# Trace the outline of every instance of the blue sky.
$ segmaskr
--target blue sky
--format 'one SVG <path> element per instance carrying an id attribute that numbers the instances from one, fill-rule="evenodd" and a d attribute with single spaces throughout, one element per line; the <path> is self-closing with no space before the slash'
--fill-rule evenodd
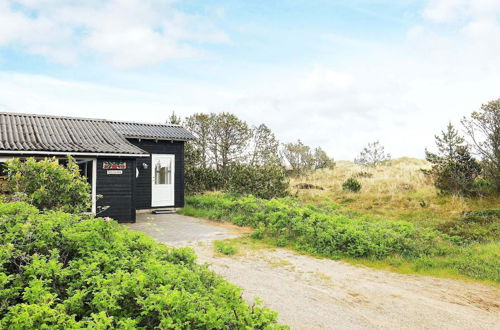
<path id="1" fill-rule="evenodd" d="M 311 1 L 292 0 L 272 1 L 228 1 L 92 0 L 82 1 L 44 0 L 0 0 L 0 111 L 28 112 L 161 122 L 174 110 L 181 115 L 211 111 L 231 111 L 255 125 L 263 122 L 272 128 L 283 142 L 300 139 L 313 146 L 320 145 L 337 159 L 352 159 L 364 145 L 379 139 L 394 156 L 422 156 L 425 147 L 432 146 L 433 136 L 450 121 L 458 124 L 459 119 L 488 101 L 499 97 L 500 69 L 500 3 L 496 0 Z"/>

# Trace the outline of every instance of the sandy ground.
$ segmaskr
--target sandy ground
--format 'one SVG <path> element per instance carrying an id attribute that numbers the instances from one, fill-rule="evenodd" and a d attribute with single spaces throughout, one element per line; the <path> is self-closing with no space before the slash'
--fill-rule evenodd
<path id="1" fill-rule="evenodd" d="M 213 241 L 237 236 L 246 233 L 238 228 L 228 225 L 221 226 L 209 221 L 176 215 L 144 216 L 138 218 L 139 223 L 128 225 L 132 228 L 146 232 L 159 241 L 174 246 L 191 246 L 197 253 L 201 263 L 207 262 L 214 271 L 229 281 L 244 289 L 243 296 L 251 304 L 257 296 L 268 306 L 279 313 L 280 322 L 290 325 L 292 329 L 500 329 L 500 293 L 492 287 L 466 282 L 431 277 L 402 275 L 363 267 L 353 266 L 347 263 L 301 255 L 285 249 L 243 249 L 235 256 L 222 256 L 214 252 Z"/>

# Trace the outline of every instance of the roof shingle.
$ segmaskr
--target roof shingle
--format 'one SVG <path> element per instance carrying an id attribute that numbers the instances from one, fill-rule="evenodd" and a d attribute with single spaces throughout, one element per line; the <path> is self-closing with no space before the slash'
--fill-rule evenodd
<path id="1" fill-rule="evenodd" d="M 133 145 L 126 140 L 123 135 L 119 134 L 107 120 L 91 119 L 28 114 L 8 113 L 0 113 L 0 150 L 7 151 L 36 151 L 59 152 L 80 152 L 122 154 L 148 154 L 145 151 Z"/>
<path id="2" fill-rule="evenodd" d="M 140 123 L 128 122 L 112 121 L 111 124 L 117 132 L 128 138 L 160 139 L 173 140 L 179 140 L 183 141 L 195 139 L 195 136 L 183 127 L 178 125 L 168 124 L 154 124 Z"/>

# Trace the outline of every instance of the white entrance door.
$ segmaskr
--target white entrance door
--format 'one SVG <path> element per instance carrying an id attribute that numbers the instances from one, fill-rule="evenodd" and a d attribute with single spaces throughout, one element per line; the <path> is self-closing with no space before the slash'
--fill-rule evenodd
<path id="1" fill-rule="evenodd" d="M 174 195 L 175 159 L 175 155 L 156 154 L 152 154 L 152 207 L 157 207 L 172 206 L 175 204 Z"/>

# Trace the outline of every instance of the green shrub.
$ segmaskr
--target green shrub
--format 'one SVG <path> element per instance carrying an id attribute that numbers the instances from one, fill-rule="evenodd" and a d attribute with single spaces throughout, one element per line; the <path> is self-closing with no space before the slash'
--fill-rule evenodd
<path id="1" fill-rule="evenodd" d="M 458 243 L 467 244 L 474 242 L 485 242 L 500 241 L 500 209 L 494 209 L 492 210 L 469 212 L 464 213 L 460 219 L 443 223 L 438 228 L 439 230 L 448 235 L 453 237 Z"/>
<path id="2" fill-rule="evenodd" d="M 8 174 L 8 187 L 14 198 L 19 201 L 23 201 L 33 205 L 42 210 L 60 210 L 68 212 L 78 213 L 88 211 L 91 205 L 91 188 L 84 177 L 80 175 L 78 166 L 74 161 L 70 156 L 66 166 L 60 164 L 56 158 L 47 158 L 39 161 L 33 158 L 29 158 L 24 161 L 18 159 L 14 159 L 7 162 Z"/>
<path id="3" fill-rule="evenodd" d="M 225 171 L 219 171 L 213 168 L 202 168 L 192 167 L 186 168 L 186 191 L 188 195 L 192 195 L 210 191 L 221 191 L 236 194 L 252 194 L 261 198 L 269 199 L 276 197 L 285 197 L 288 193 L 289 181 L 284 168 L 278 165 L 256 165 L 234 164 Z"/>
<path id="4" fill-rule="evenodd" d="M 345 190 L 353 192 L 359 192 L 361 188 L 361 183 L 357 180 L 356 179 L 351 177 L 352 178 L 348 178 L 342 185 L 343 190 Z"/>
<path id="5" fill-rule="evenodd" d="M 224 190 L 230 193 L 237 194 L 251 194 L 260 198 L 269 199 L 277 197 L 283 197 L 287 195 L 289 183 L 284 168 L 276 165 L 253 166 L 249 165 L 237 164 L 232 166 L 229 172 L 228 182 L 227 186 Z"/>
<path id="6" fill-rule="evenodd" d="M 216 241 L 214 244 L 215 250 L 219 253 L 226 255 L 233 255 L 237 253 L 238 252 L 236 248 L 232 246 L 229 242 L 221 241 Z"/>
<path id="7" fill-rule="evenodd" d="M 185 177 L 185 185 L 186 193 L 190 195 L 197 194 L 208 191 L 217 191 L 222 190 L 225 185 L 225 180 L 221 172 L 215 169 L 211 168 L 201 168 L 190 166 L 186 166 Z"/>
<path id="8" fill-rule="evenodd" d="M 301 251 L 315 255 L 327 256 L 334 259 L 348 257 L 384 260 L 393 265 L 401 264 L 405 261 L 415 264 L 415 270 L 425 272 L 430 269 L 445 268 L 454 273 L 478 279 L 500 280 L 500 250 L 498 240 L 489 243 L 488 248 L 482 245 L 455 245 L 455 236 L 440 233 L 431 229 L 418 227 L 411 223 L 402 221 L 389 221 L 353 212 L 349 213 L 339 212 L 338 205 L 333 204 L 322 207 L 301 204 L 298 200 L 291 197 L 265 200 L 250 196 L 238 197 L 225 194 L 208 194 L 210 195 L 187 197 L 187 207 L 181 211 L 185 214 L 205 217 L 216 220 L 229 221 L 241 226 L 249 226 L 255 228 L 252 237 L 258 239 L 265 239 L 279 246 L 289 246 Z M 464 215 L 464 223 L 498 224 L 497 210 L 484 213 L 471 213 Z"/>
<path id="9" fill-rule="evenodd" d="M 426 160 L 432 164 L 431 170 L 423 170 L 423 172 L 429 175 L 433 178 L 435 186 L 443 193 L 455 194 L 465 196 L 473 196 L 478 194 L 477 188 L 475 183 L 482 170 L 480 163 L 471 155 L 469 148 L 464 139 L 450 122 L 446 130 L 442 131 L 440 135 L 435 136 L 438 153 L 433 153 L 426 150 Z"/>
<path id="10" fill-rule="evenodd" d="M 92 328 L 107 329 L 115 328 L 180 329 L 192 328 L 207 329 L 248 328 L 276 328 L 276 313 L 258 305 L 253 307 L 247 306 L 242 298 L 240 289 L 222 279 L 202 265 L 195 264 L 195 256 L 191 249 L 174 249 L 155 243 L 153 239 L 144 234 L 132 231 L 114 222 L 55 211 L 49 211 L 42 214 L 34 207 L 24 203 L 0 204 L 0 301 L 0 328 L 31 329 L 51 328 L 60 329 Z"/>
<path id="11" fill-rule="evenodd" d="M 254 237 L 270 237 L 280 245 L 286 245 L 293 244 L 297 249 L 320 255 L 331 256 L 343 255 L 354 257 L 369 257 L 382 258 L 392 254 L 399 254 L 409 257 L 424 254 L 440 254 L 440 248 L 436 243 L 436 233 L 430 230 L 416 229 L 412 223 L 379 221 L 361 216 L 348 216 L 330 212 L 310 206 L 302 206 L 298 200 L 291 198 L 272 199 L 268 201 L 251 196 L 239 197 L 217 194 L 187 197 L 188 208 L 182 211 L 190 216 L 193 209 L 198 214 L 216 220 L 226 220 L 241 226 L 249 226 L 257 229 Z"/>

